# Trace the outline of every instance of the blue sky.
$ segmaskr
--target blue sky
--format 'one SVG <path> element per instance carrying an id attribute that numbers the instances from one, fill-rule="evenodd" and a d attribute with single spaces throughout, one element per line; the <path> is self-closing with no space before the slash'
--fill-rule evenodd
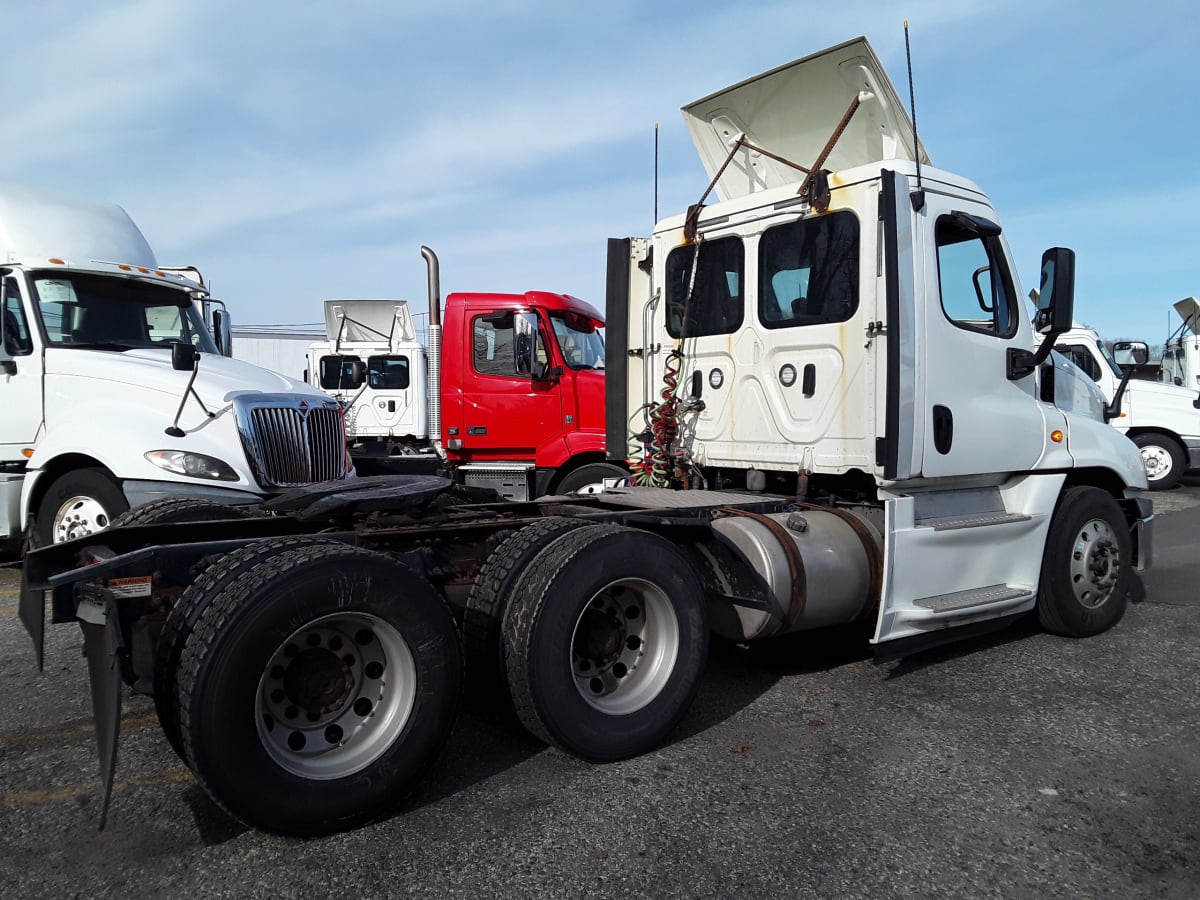
<path id="1" fill-rule="evenodd" d="M 322 298 L 401 297 L 425 308 L 424 242 L 441 256 L 443 290 L 553 290 L 604 303 L 605 238 L 650 233 L 654 208 L 654 125 L 660 123 L 659 217 L 683 211 L 708 185 L 678 112 L 680 106 L 729 84 L 859 34 L 866 34 L 907 103 L 903 19 L 910 21 L 920 134 L 934 164 L 976 180 L 995 202 L 1027 292 L 1045 246 L 1068 245 L 1077 251 L 1077 317 L 1109 336 L 1160 342 L 1176 321 L 1170 303 L 1200 292 L 1200 75 L 1200 9 L 1188 2 L 952 2 L 625 2 L 582 4 L 528 0 L 306 3 L 302 2 L 12 0 L 5 7 L 4 141 L 0 176 L 122 204 L 146 234 L 162 265 L 197 265 L 243 325 L 319 323 Z"/>

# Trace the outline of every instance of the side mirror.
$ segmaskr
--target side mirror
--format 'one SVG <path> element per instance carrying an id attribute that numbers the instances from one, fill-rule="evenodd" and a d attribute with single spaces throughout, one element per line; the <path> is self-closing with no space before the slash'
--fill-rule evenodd
<path id="1" fill-rule="evenodd" d="M 232 332 L 232 321 L 229 312 L 223 309 L 214 309 L 212 313 L 213 335 L 217 348 L 221 355 L 228 357 L 232 356 L 233 343 Z"/>
<path id="2" fill-rule="evenodd" d="M 367 369 L 366 364 L 361 361 L 356 359 L 345 363 L 349 370 L 351 385 L 358 386 L 363 384 L 367 377 Z"/>
<path id="3" fill-rule="evenodd" d="M 172 354 L 172 368 L 177 371 L 194 371 L 200 356 L 199 352 L 189 343 L 175 342 L 171 344 Z"/>
<path id="4" fill-rule="evenodd" d="M 1149 358 L 1149 352 L 1147 344 L 1137 341 L 1122 341 L 1113 343 L 1113 352 L 1115 361 L 1121 366 L 1138 366 L 1145 365 Z"/>
<path id="5" fill-rule="evenodd" d="M 1071 329 L 1073 321 L 1073 303 L 1075 272 L 1075 253 L 1067 248 L 1052 248 L 1045 251 L 1042 258 L 1041 277 L 1034 323 L 1035 330 L 1042 335 L 1058 335 Z"/>
<path id="6" fill-rule="evenodd" d="M 531 312 L 513 313 L 513 332 L 515 369 L 516 374 L 532 376 L 535 371 L 536 349 L 538 330 L 536 314 Z"/>
<path id="7" fill-rule="evenodd" d="M 1036 295 L 1031 291 L 1031 299 L 1036 298 L 1037 307 L 1033 321 L 1034 330 L 1044 338 L 1035 353 L 1022 348 L 1009 348 L 1007 355 L 1007 379 L 1016 380 L 1031 374 L 1049 355 L 1058 336 L 1071 329 L 1073 322 L 1073 306 L 1075 255 L 1071 249 L 1059 247 L 1046 250 L 1042 256 L 1041 281 Z"/>

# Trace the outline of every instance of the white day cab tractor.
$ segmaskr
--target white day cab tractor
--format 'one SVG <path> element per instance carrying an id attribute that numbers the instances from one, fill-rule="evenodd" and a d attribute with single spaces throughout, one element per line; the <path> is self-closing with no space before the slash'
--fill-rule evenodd
<path id="1" fill-rule="evenodd" d="M 41 657 L 46 590 L 54 623 L 78 623 L 87 649 L 106 803 L 117 761 L 117 735 L 124 685 L 153 694 L 165 737 L 214 800 L 243 823 L 283 834 L 318 835 L 391 815 L 439 753 L 455 720 L 462 683 L 460 623 L 469 681 L 502 697 L 533 736 L 585 760 L 615 761 L 656 748 L 687 713 L 700 684 L 712 632 L 739 643 L 839 625 L 858 632 L 882 662 L 1034 616 L 1052 633 L 1081 638 L 1113 627 L 1142 588 L 1136 572 L 1150 563 L 1152 516 L 1141 459 L 1134 445 L 1104 422 L 1074 367 L 1051 356 L 1055 336 L 1071 327 L 1074 255 L 1062 247 L 1043 254 L 1037 346 L 996 211 L 978 185 L 932 166 L 872 49 L 861 37 L 742 82 L 685 107 L 683 112 L 718 199 L 658 223 L 651 237 L 613 240 L 608 245 L 606 412 L 609 456 L 629 460 L 637 483 L 583 496 L 501 501 L 494 492 L 429 476 L 384 477 L 304 490 L 264 504 L 265 518 L 120 528 L 31 552 L 24 566 L 20 612 Z M 525 372 L 537 364 L 532 340 L 514 341 L 514 363 Z"/>

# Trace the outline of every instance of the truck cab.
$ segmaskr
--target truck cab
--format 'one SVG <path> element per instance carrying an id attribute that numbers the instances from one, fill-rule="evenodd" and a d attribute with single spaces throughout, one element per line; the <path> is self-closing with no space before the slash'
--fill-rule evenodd
<path id="1" fill-rule="evenodd" d="M 1032 326 L 1021 309 L 1022 292 L 998 214 L 978 184 L 933 166 L 869 44 L 860 38 L 732 86 L 683 108 L 687 123 L 718 201 L 659 222 L 652 237 L 610 241 L 608 315 L 625 333 L 610 335 L 608 446 L 636 448 L 628 461 L 639 485 L 775 492 L 858 510 L 882 542 L 880 609 L 874 639 L 878 645 L 935 639 L 960 626 L 1034 608 L 1047 549 L 1061 540 L 1067 497 L 1111 498 L 1123 512 L 1108 528 L 1129 529 L 1134 548 L 1150 515 L 1139 453 L 1072 391 L 1060 405 L 1049 346 L 1039 347 L 1035 332 L 1051 341 L 1070 326 L 1075 255 L 1060 247 L 1043 255 L 1041 304 Z M 762 559 L 774 540 L 763 529 L 740 523 L 721 525 L 748 558 Z M 740 611 L 727 622 L 733 640 L 799 625 Z M 816 514 L 803 514 L 811 535 Z"/>
<path id="2" fill-rule="evenodd" d="M 1110 424 L 1131 440 L 1139 449 L 1151 490 L 1174 488 L 1187 471 L 1200 468 L 1200 409 L 1196 407 L 1197 390 L 1174 384 L 1126 378 L 1122 366 L 1095 330 L 1077 326 L 1057 337 L 1056 349 L 1068 358 L 1096 383 L 1108 402 L 1112 402 L 1123 379 L 1127 381 L 1119 409 Z M 1132 355 L 1122 364 L 1135 365 L 1145 362 L 1146 346 L 1139 342 L 1129 342 L 1125 352 Z"/>
<path id="3" fill-rule="evenodd" d="M 121 207 L 80 200 L 12 184 L 0 185 L 0 467 L 0 539 L 12 543 L 28 535 L 42 545 L 98 531 L 123 511 L 162 497 L 190 497 L 236 505 L 255 502 L 290 487 L 343 478 L 350 472 L 337 404 L 303 384 L 222 356 L 196 306 L 204 286 L 179 273 L 160 269 L 144 237 Z"/>
<path id="4" fill-rule="evenodd" d="M 570 295 L 532 291 L 521 294 L 453 293 L 446 298 L 442 370 L 442 426 L 447 458 L 460 469 L 464 483 L 498 487 L 515 499 L 525 499 L 554 491 L 567 492 L 626 472 L 605 463 L 604 417 L 605 375 L 604 316 L 590 304 Z"/>

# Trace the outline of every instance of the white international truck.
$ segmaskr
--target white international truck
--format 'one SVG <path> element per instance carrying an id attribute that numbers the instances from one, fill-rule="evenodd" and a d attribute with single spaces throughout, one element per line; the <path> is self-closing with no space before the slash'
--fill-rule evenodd
<path id="1" fill-rule="evenodd" d="M 1118 349 L 1124 358 L 1119 362 L 1096 331 L 1076 325 L 1057 338 L 1056 349 L 1096 382 L 1108 402 L 1112 401 L 1124 380 L 1126 384 L 1119 410 L 1113 410 L 1110 424 L 1132 441 L 1139 449 L 1151 490 L 1162 490 L 1175 487 L 1187 471 L 1200 468 L 1200 388 L 1125 377 L 1122 364 L 1130 366 L 1146 363 L 1147 347 L 1143 342 L 1122 342 Z"/>
<path id="2" fill-rule="evenodd" d="M 209 331 L 210 325 L 228 353 L 229 317 L 218 309 L 206 321 L 207 292 L 189 269 L 157 267 L 153 252 L 138 228 L 119 206 L 88 201 L 5 182 L 0 185 L 0 509 L 0 540 L 11 544 L 28 535 L 39 545 L 87 535 L 106 527 L 120 513 L 162 498 L 183 496 L 234 505 L 254 503 L 288 488 L 344 478 L 350 472 L 338 404 L 305 384 L 222 356 Z"/>
<path id="3" fill-rule="evenodd" d="M 1053 338 L 1072 323 L 1074 255 L 1061 247 L 1044 253 L 1036 344 L 997 214 L 978 185 L 932 167 L 871 47 L 860 37 L 691 103 L 683 113 L 720 199 L 658 223 L 651 238 L 609 241 L 606 361 L 608 453 L 628 448 L 641 485 L 519 502 L 429 476 L 363 479 L 266 503 L 270 518 L 109 529 L 101 535 L 36 550 L 25 559 L 20 613 L 41 654 L 46 589 L 54 622 L 79 623 L 88 649 L 103 783 L 113 782 L 123 682 L 152 691 L 166 737 L 218 804 L 253 827 L 301 836 L 331 832 L 391 814 L 438 754 L 455 719 L 463 670 L 452 605 L 460 608 L 470 678 L 505 695 L 530 733 L 581 758 L 609 762 L 653 749 L 686 714 L 701 681 L 711 631 L 738 642 L 837 625 L 857 628 L 883 662 L 1033 615 L 1051 632 L 1081 638 L 1119 622 L 1151 556 L 1151 509 L 1138 450 L 1100 418 L 1074 366 L 1050 364 Z M 520 371 L 535 365 L 533 332 L 521 331 L 512 349 Z"/>

